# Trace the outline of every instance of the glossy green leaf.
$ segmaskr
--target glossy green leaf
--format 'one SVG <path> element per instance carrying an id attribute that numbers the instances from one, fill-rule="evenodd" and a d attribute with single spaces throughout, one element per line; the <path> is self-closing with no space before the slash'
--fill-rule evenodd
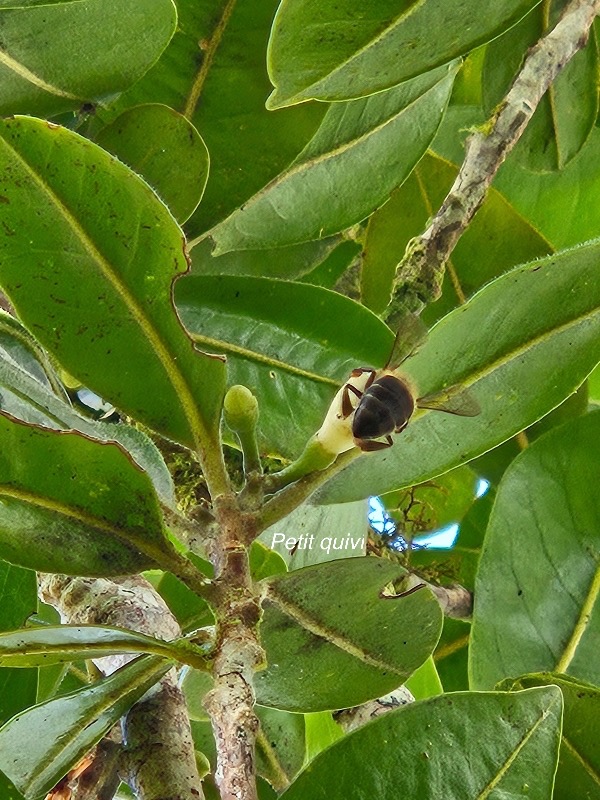
<path id="1" fill-rule="evenodd" d="M 0 313 L 0 408 L 5 412 L 25 422 L 61 430 L 75 430 L 99 441 L 117 441 L 149 475 L 162 502 L 169 506 L 175 506 L 173 480 L 158 449 L 146 434 L 124 423 L 114 423 L 92 420 L 81 415 L 72 407 L 64 389 L 44 354 L 27 332 L 15 319 L 4 313 Z"/>
<path id="2" fill-rule="evenodd" d="M 433 658 L 429 657 L 409 678 L 404 685 L 418 701 L 439 695 L 443 693 L 443 688 Z"/>
<path id="3" fill-rule="evenodd" d="M 0 27 L 2 31 L 2 48 L 0 52 L 0 81 L 3 87 L 0 114 L 33 113 L 48 115 L 80 107 L 86 102 L 97 101 L 128 88 L 148 70 L 164 50 L 175 31 L 177 16 L 173 0 L 136 0 L 135 4 L 126 0 L 79 0 L 75 2 L 64 1 L 46 4 L 4 3 L 0 10 Z"/>
<path id="4" fill-rule="evenodd" d="M 463 306 L 447 315 L 433 328 L 425 345 L 405 365 L 421 396 L 458 384 L 468 388 L 482 411 L 477 417 L 464 418 L 432 411 L 418 415 L 396 441 L 395 447 L 359 458 L 318 492 L 319 502 L 343 502 L 425 481 L 496 446 L 545 415 L 578 387 L 600 359 L 600 245 L 598 241 L 519 267 L 490 283 Z"/>
<path id="5" fill-rule="evenodd" d="M 450 65 L 369 98 L 331 106 L 314 137 L 290 167 L 209 233 L 216 244 L 215 255 L 229 251 L 283 246 L 329 236 L 357 223 L 386 201 L 392 191 L 406 179 L 433 139 L 447 104 L 457 66 Z"/>
<path id="6" fill-rule="evenodd" d="M 22 627 L 26 621 L 37 609 L 37 579 L 33 571 L 12 565 L 0 560 L 0 631 L 10 631 Z"/>
<path id="7" fill-rule="evenodd" d="M 495 188 L 491 187 L 483 205 L 457 244 L 447 265 L 440 299 L 423 310 L 422 317 L 428 324 L 432 324 L 458 305 L 489 281 L 517 265 L 551 253 L 553 248 L 526 219 L 519 214 Z M 426 229 L 428 220 L 436 209 L 440 207 L 457 174 L 457 166 L 429 152 L 417 166 L 413 174 L 391 197 L 389 202 L 372 215 L 368 224 L 361 277 L 361 300 L 376 313 L 382 312 L 388 304 L 396 268 L 403 255 L 409 241 Z"/>
<path id="8" fill-rule="evenodd" d="M 119 718 L 155 683 L 170 669 L 171 663 L 161 658 L 151 656 L 140 658 L 100 681 L 71 694 L 48 701 L 16 716 L 0 730 L 0 768 L 23 794 L 27 800 L 36 800 L 51 789 L 110 729 Z"/>
<path id="9" fill-rule="evenodd" d="M 261 542 L 256 539 L 252 544 L 249 550 L 249 564 L 253 580 L 258 581 L 269 577 L 287 572 L 287 567 L 285 559 Z"/>
<path id="10" fill-rule="evenodd" d="M 600 796 L 600 742 L 592 733 L 596 727 L 600 712 L 600 691 L 597 687 L 574 680 L 568 676 L 549 673 L 541 673 L 524 676 L 514 681 L 506 681 L 501 687 L 512 691 L 528 687 L 554 685 L 559 687 L 562 692 L 564 700 L 564 714 L 560 753 L 553 796 L 553 800 L 570 800 L 574 798 L 586 798 L 586 800 L 598 800 Z"/>
<path id="11" fill-rule="evenodd" d="M 596 411 L 553 430 L 531 445 L 509 467 L 500 484 L 488 528 L 477 577 L 470 654 L 470 677 L 473 688 L 482 689 L 492 687 L 501 679 L 535 671 L 562 672 L 598 684 L 600 680 L 600 669 L 596 658 L 599 620 L 600 569 L 597 564 L 600 545 L 600 498 L 594 488 L 600 480 L 600 465 L 597 455 L 600 448 L 600 412 Z"/>
<path id="12" fill-rule="evenodd" d="M 593 27 L 588 45 L 574 56 L 552 83 L 542 98 L 515 150 L 514 157 L 530 169 L 539 171 L 560 170 L 581 150 L 594 126 L 598 112 L 598 49 Z M 544 0 L 517 25 L 487 47 L 483 72 L 483 97 L 487 113 L 491 113 L 506 94 L 528 50 L 544 35 L 555 26 L 567 5 L 567 0 Z"/>
<path id="13" fill-rule="evenodd" d="M 255 683 L 258 703 L 292 711 L 315 711 L 350 707 L 385 694 L 400 685 L 433 651 L 441 630 L 442 617 L 439 604 L 426 588 L 405 597 L 382 597 L 382 591 L 389 582 L 406 574 L 402 568 L 386 560 L 368 557 L 340 560 L 305 568 L 268 580 L 263 602 L 264 614 L 260 629 L 262 643 L 266 652 L 268 667 L 256 674 Z"/>
<path id="14" fill-rule="evenodd" d="M 289 280 L 297 280 L 308 274 L 331 254 L 339 244 L 341 237 L 336 236 L 320 240 L 266 250 L 231 251 L 218 256 L 212 255 L 213 243 L 208 239 L 201 240 L 191 251 L 191 273 L 199 275 L 248 275 L 258 277 L 268 277 Z"/>
<path id="15" fill-rule="evenodd" d="M 97 143 L 117 157 L 145 179 L 170 209 L 177 220 L 182 223 L 190 217 L 200 202 L 209 174 L 209 155 L 204 141 L 194 126 L 181 114 L 163 104 L 146 104 L 130 108 L 96 136 Z"/>
<path id="16" fill-rule="evenodd" d="M 445 617 L 443 630 L 435 652 L 433 656 L 435 666 L 445 692 L 463 691 L 469 689 L 468 672 L 468 651 L 471 626 L 469 622 Z"/>
<path id="17" fill-rule="evenodd" d="M 37 608 L 37 579 L 33 571 L 12 565 L 0 560 L 0 631 L 9 631 L 22 627 Z M 36 691 L 38 679 L 38 672 L 36 668 L 20 670 L 5 667 L 0 669 L 0 725 L 18 712 L 36 702 Z M 0 790 L 5 790 L 2 781 L 3 777 L 0 773 Z M 0 793 L 0 797 L 9 799 L 8 791 L 4 794 Z"/>
<path id="18" fill-rule="evenodd" d="M 12 782 L 4 775 L 0 772 L 0 793 L 4 800 L 23 800 L 23 796 L 18 791 Z"/>
<path id="19" fill-rule="evenodd" d="M 560 738 L 562 703 L 560 690 L 555 687 L 544 687 L 516 693 L 455 693 L 408 705 L 384 715 L 351 734 L 324 752 L 302 772 L 282 797 L 286 800 L 341 800 L 350 797 L 376 797 L 380 800 L 396 800 L 400 797 L 413 798 L 447 798 L 453 800 L 494 797 L 527 798 L 531 800 L 547 800 L 551 796 Z"/>
<path id="20" fill-rule="evenodd" d="M 322 751 L 343 737 L 344 733 L 340 725 L 334 721 L 330 712 L 312 712 L 304 715 L 305 725 L 306 751 L 306 762 L 310 762 L 317 755 Z"/>
<path id="21" fill-rule="evenodd" d="M 275 20 L 268 53 L 269 73 L 275 89 L 269 100 L 269 107 L 276 108 L 314 98 L 322 100 L 345 100 L 371 94 L 393 86 L 450 61 L 502 33 L 536 5 L 539 0 L 497 0 L 482 13 L 480 4 L 475 0 L 449 4 L 441 0 L 425 0 L 419 2 L 387 0 L 357 4 L 349 0 L 283 0 Z"/>
<path id="22" fill-rule="evenodd" d="M 510 464 L 519 454 L 525 445 L 532 442 L 551 429 L 569 420 L 586 413 L 588 409 L 588 378 L 575 393 L 571 395 L 562 403 L 531 426 L 525 429 L 522 435 L 511 439 L 479 457 L 472 462 L 472 468 L 479 475 L 490 482 L 494 486 L 498 486 L 503 474 Z"/>
<path id="23" fill-rule="evenodd" d="M 138 572 L 163 558 L 168 560 L 173 548 L 165 536 L 159 505 L 148 476 L 135 466 L 119 446 L 113 443 L 102 443 L 72 432 L 58 432 L 27 425 L 5 416 L 0 416 L 0 436 L 3 444 L 0 460 L 0 555 L 10 562 L 42 571 L 81 575 L 119 575 Z"/>
<path id="24" fill-rule="evenodd" d="M 99 109 L 96 116 L 108 123 L 129 107 L 145 103 L 163 103 L 184 114 L 200 132 L 210 152 L 211 170 L 203 201 L 185 227 L 190 238 L 205 231 L 225 217 L 288 166 L 312 136 L 325 111 L 323 104 L 305 104 L 302 108 L 287 109 L 274 114 L 264 107 L 271 88 L 265 62 L 265 50 L 278 0 L 238 0 L 234 4 L 217 0 L 178 0 L 178 30 L 160 60 L 141 80 L 107 109 Z"/>
<path id="25" fill-rule="evenodd" d="M 260 536 L 260 541 L 284 559 L 291 571 L 311 565 L 343 558 L 366 556 L 367 532 L 367 507 L 366 500 L 337 506 L 315 506 L 305 503 L 300 506 L 274 525 L 266 529 Z"/>
<path id="26" fill-rule="evenodd" d="M 151 581 L 176 618 L 184 632 L 201 627 L 214 624 L 214 616 L 205 599 L 200 597 L 181 581 L 172 574 L 168 573 L 154 573 L 155 579 L 152 574 L 145 573 L 147 578 Z M 203 572 L 201 567 L 197 565 Z"/>
<path id="27" fill-rule="evenodd" d="M 305 754 L 305 720 L 303 715 L 291 713 L 272 708 L 257 706 L 257 712 L 260 722 L 260 728 L 258 733 L 256 754 L 257 760 L 257 771 L 277 789 L 281 790 L 287 786 L 303 766 Z"/>
<path id="28" fill-rule="evenodd" d="M 259 443 L 262 450 L 290 457 L 296 456 L 303 447 L 308 437 L 318 429 L 337 390 L 353 368 L 364 362 L 385 361 L 393 340 L 390 330 L 370 312 L 351 300 L 331 291 L 304 284 L 249 277 L 223 276 L 190 276 L 178 282 L 175 288 L 175 302 L 183 323 L 199 348 L 226 354 L 228 359 L 228 383 L 246 385 L 259 400 Z"/>
<path id="29" fill-rule="evenodd" d="M 182 443 L 202 449 L 218 421 L 224 385 L 224 366 L 219 360 L 196 352 L 180 325 L 171 305 L 171 282 L 187 268 L 182 233 L 168 211 L 144 182 L 96 145 L 63 128 L 48 126 L 44 121 L 22 117 L 3 121 L 0 125 L 0 193 L 3 197 L 3 233 L 0 238 L 0 281 L 25 324 L 68 371 L 113 404 L 158 431 Z"/>
<path id="30" fill-rule="evenodd" d="M 63 625 L 24 629 L 12 632 L 0 634 L 0 666 L 19 668 L 33 666 L 46 666 L 52 664 L 99 658 L 118 653 L 151 653 L 177 659 L 178 646 L 137 632 L 108 626 L 95 626 L 91 625 L 73 626 Z M 180 650 L 183 657 L 185 648 Z"/>

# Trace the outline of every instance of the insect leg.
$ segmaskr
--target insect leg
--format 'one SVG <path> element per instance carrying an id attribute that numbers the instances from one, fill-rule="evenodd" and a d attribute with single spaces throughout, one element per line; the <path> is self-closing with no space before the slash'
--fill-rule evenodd
<path id="1" fill-rule="evenodd" d="M 388 448 L 393 446 L 393 441 L 392 436 L 388 435 L 385 442 L 376 440 L 361 440 L 357 442 L 358 445 L 363 452 L 375 451 Z"/>
<path id="2" fill-rule="evenodd" d="M 351 373 L 351 377 L 358 377 L 366 373 L 370 373 L 369 377 L 365 385 L 365 389 L 369 388 L 374 381 L 377 371 L 369 368 L 355 368 Z"/>
<path id="3" fill-rule="evenodd" d="M 351 384 L 346 383 L 342 395 L 342 417 L 345 419 L 355 410 L 351 402 L 349 393 L 352 392 L 357 398 L 362 399 L 363 393 Z"/>

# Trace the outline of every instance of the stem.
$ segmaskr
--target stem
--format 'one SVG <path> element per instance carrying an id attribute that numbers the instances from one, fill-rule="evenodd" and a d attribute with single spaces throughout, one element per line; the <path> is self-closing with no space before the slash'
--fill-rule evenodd
<path id="1" fill-rule="evenodd" d="M 497 171 L 521 136 L 541 99 L 556 77 L 571 59 L 587 42 L 590 28 L 596 15 L 600 12 L 600 0 L 572 0 L 565 10 L 559 23 L 530 50 L 508 93 L 489 122 L 467 139 L 465 158 L 455 181 L 443 203 L 425 232 L 409 243 L 405 254 L 396 271 L 392 299 L 385 316 L 392 325 L 407 312 L 417 312 L 440 296 L 445 265 L 458 240 L 485 199 L 489 187 Z"/>
<path id="2" fill-rule="evenodd" d="M 215 777 L 222 800 L 257 800 L 255 764 L 255 749 L 258 721 L 254 708 L 253 674 L 264 662 L 264 654 L 258 640 L 257 628 L 260 617 L 260 602 L 253 589 L 248 561 L 247 544 L 255 536 L 254 518 L 242 512 L 235 494 L 231 493 L 216 499 L 214 503 L 215 514 L 220 526 L 220 535 L 215 543 L 212 558 L 217 576 L 212 597 L 217 623 L 217 643 L 213 670 L 214 686 L 205 699 L 205 707 L 210 715 L 217 749 L 217 766 Z"/>
<path id="3" fill-rule="evenodd" d="M 333 464 L 327 468 L 309 474 L 284 488 L 265 504 L 256 518 L 256 535 L 286 516 L 303 502 L 320 486 L 362 454 L 359 448 L 354 448 L 339 455 Z"/>

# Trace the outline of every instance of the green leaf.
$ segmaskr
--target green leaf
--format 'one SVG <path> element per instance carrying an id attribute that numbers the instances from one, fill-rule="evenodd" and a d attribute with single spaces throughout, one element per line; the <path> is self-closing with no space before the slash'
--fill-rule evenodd
<path id="1" fill-rule="evenodd" d="M 305 725 L 306 749 L 306 762 L 308 763 L 322 751 L 343 737 L 344 733 L 340 725 L 334 721 L 330 712 L 312 712 L 304 715 Z"/>
<path id="2" fill-rule="evenodd" d="M 72 432 L 57 432 L 28 425 L 0 415 L 0 436 L 3 443 L 0 459 L 0 554 L 6 560 L 41 571 L 95 576 L 132 574 L 171 557 L 172 547 L 165 535 L 158 503 L 148 476 L 135 466 L 123 450 L 115 443 L 101 443 Z"/>
<path id="3" fill-rule="evenodd" d="M 206 601 L 193 592 L 190 588 L 172 574 L 163 572 L 157 574 L 157 580 L 152 580 L 153 576 L 147 572 L 145 576 L 153 583 L 155 588 L 168 605 L 170 610 L 175 616 L 184 632 L 201 627 L 214 624 L 214 616 Z M 196 564 L 200 570 L 204 571 L 200 564 Z"/>
<path id="4" fill-rule="evenodd" d="M 68 130 L 31 118 L 16 118 L 0 122 L 0 149 L 3 163 L 0 173 L 0 193 L 5 199 L 3 205 L 4 236 L 0 237 L 0 280 L 24 323 L 73 376 L 121 409 L 159 432 L 189 446 L 202 449 L 218 423 L 224 385 L 224 365 L 217 359 L 195 352 L 173 311 L 171 300 L 171 281 L 187 267 L 181 231 L 165 207 L 143 181 L 100 148 Z"/>
<path id="5" fill-rule="evenodd" d="M 289 569 L 294 570 L 315 564 L 351 557 L 361 557 L 366 555 L 367 529 L 367 505 L 365 501 L 335 506 L 315 506 L 305 503 L 301 505 L 277 523 L 263 531 L 259 541 L 279 554 L 287 564 Z"/>
<path id="6" fill-rule="evenodd" d="M 420 700 L 439 695 L 443 693 L 443 688 L 433 658 L 429 657 L 409 678 L 406 682 L 405 686 L 412 694 L 416 700 Z"/>
<path id="7" fill-rule="evenodd" d="M 93 747 L 145 692 L 171 668 L 171 662 L 152 656 L 140 658 L 93 685 L 33 707 L 10 720 L 0 731 L 0 768 L 28 800 L 38 800 L 39 796 L 51 790 L 78 760 Z"/>
<path id="8" fill-rule="evenodd" d="M 419 2 L 388 0 L 357 4 L 351 0 L 282 0 L 275 20 L 268 50 L 269 73 L 275 89 L 268 101 L 269 108 L 277 108 L 313 98 L 324 100 L 347 100 L 381 91 L 450 61 L 498 35 L 515 23 L 537 4 L 538 0 L 497 0 L 482 12 L 478 0 L 467 0 L 449 5 L 442 0 L 423 0 Z"/>
<path id="9" fill-rule="evenodd" d="M 178 30 L 160 60 L 136 85 L 107 109 L 99 109 L 91 124 L 96 125 L 98 116 L 105 125 L 128 108 L 145 103 L 163 103 L 183 113 L 200 132 L 210 152 L 211 170 L 203 201 L 185 227 L 190 238 L 205 231 L 224 218 L 273 178 L 293 160 L 313 134 L 325 111 L 323 104 L 305 104 L 302 108 L 287 109 L 274 114 L 264 107 L 271 88 L 265 62 L 265 50 L 278 0 L 224 2 L 220 0 L 178 0 Z"/>
<path id="10" fill-rule="evenodd" d="M 33 571 L 19 567 L 0 561 L 0 631 L 10 631 L 22 627 L 30 616 L 37 611 L 37 578 Z"/>
<path id="11" fill-rule="evenodd" d="M 132 631 L 109 626 L 97 626 L 89 625 L 73 626 L 63 625 L 24 629 L 12 632 L 0 634 L 0 666 L 20 668 L 32 666 L 45 666 L 53 664 L 98 658 L 119 653 L 152 653 L 179 660 L 179 654 L 185 660 L 185 647 L 178 647 L 177 643 L 169 643 Z"/>
<path id="12" fill-rule="evenodd" d="M 542 98 L 514 151 L 514 158 L 528 168 L 537 171 L 560 170 L 581 150 L 594 127 L 599 108 L 598 101 L 598 48 L 593 26 L 588 45 L 577 53 L 558 75 Z M 545 0 L 517 25 L 488 46 L 483 69 L 483 95 L 486 111 L 490 114 L 506 94 L 528 50 L 558 22 L 567 4 L 567 0 Z"/>
<path id="13" fill-rule="evenodd" d="M 68 403 L 68 395 L 47 355 L 34 338 L 16 319 L 4 310 L 0 310 L 0 355 L 3 361 L 9 362 L 17 372 L 23 372 Z"/>
<path id="14" fill-rule="evenodd" d="M 160 498 L 166 505 L 175 506 L 173 481 L 160 453 L 148 436 L 129 425 L 90 420 L 77 413 L 72 407 L 64 388 L 48 362 L 47 357 L 24 328 L 14 318 L 0 311 L 0 408 L 5 412 L 25 422 L 61 430 L 76 430 L 94 439 L 118 442 L 149 475 Z"/>
<path id="15" fill-rule="evenodd" d="M 4 775 L 0 772 L 0 794 L 4 800 L 23 800 L 23 796 L 18 791 L 12 782 Z"/>
<path id="16" fill-rule="evenodd" d="M 596 241 L 514 269 L 486 286 L 467 303 L 436 324 L 423 348 L 406 363 L 406 370 L 422 396 L 459 384 L 469 389 L 482 410 L 477 417 L 463 418 L 431 411 L 416 416 L 391 449 L 361 457 L 333 479 L 318 494 L 319 502 L 343 502 L 423 482 L 498 445 L 546 414 L 574 391 L 600 360 L 600 274 L 597 267 L 600 254 L 600 243 Z"/>
<path id="17" fill-rule="evenodd" d="M 191 273 L 199 275 L 245 275 L 275 278 L 286 280 L 297 280 L 308 274 L 316 267 L 324 262 L 331 253 L 335 252 L 340 242 L 341 237 L 336 236 L 320 240 L 266 250 L 231 251 L 218 256 L 212 255 L 213 243 L 208 239 L 201 240 L 191 251 Z"/>
<path id="18" fill-rule="evenodd" d="M 0 12 L 0 26 L 2 30 L 2 49 L 0 53 L 0 82 L 3 88 L 0 114 L 33 113 L 48 115 L 80 107 L 86 102 L 94 100 L 100 101 L 107 96 L 125 90 L 141 77 L 159 57 L 175 31 L 177 16 L 173 0 L 110 0 L 79 0 L 75 2 L 64 1 L 49 4 L 3 3 Z"/>
<path id="19" fill-rule="evenodd" d="M 589 384 L 589 388 L 590 398 L 593 402 L 600 403 L 600 363 L 596 368 L 590 375 L 588 380 Z"/>
<path id="20" fill-rule="evenodd" d="M 406 179 L 433 139 L 444 113 L 457 67 L 453 64 L 369 98 L 331 105 L 314 137 L 290 167 L 209 233 L 216 244 L 215 255 L 232 250 L 278 247 L 325 237 L 338 232 L 360 221 L 388 199 L 391 192 Z"/>
<path id="21" fill-rule="evenodd" d="M 199 204 L 208 178 L 209 168 L 209 155 L 204 141 L 194 126 L 182 115 L 162 104 L 145 104 L 130 109 L 122 114 L 110 125 L 101 130 L 96 139 L 97 143 L 117 157 L 145 179 L 170 209 L 178 222 L 182 223 L 189 218 Z"/>
<path id="22" fill-rule="evenodd" d="M 469 688 L 468 673 L 468 651 L 470 631 L 470 622 L 445 617 L 443 630 L 435 652 L 433 656 L 435 666 L 442 683 L 445 692 L 452 692 L 465 690 Z"/>
<path id="23" fill-rule="evenodd" d="M 305 568 L 268 580 L 265 585 L 264 616 L 260 626 L 261 640 L 266 652 L 268 667 L 255 676 L 257 702 L 291 711 L 315 711 L 351 707 L 387 693 L 401 684 L 433 651 L 441 630 L 442 617 L 439 604 L 426 588 L 405 597 L 381 596 L 385 586 L 406 573 L 402 568 L 386 560 L 368 557 L 340 560 Z"/>
<path id="24" fill-rule="evenodd" d="M 254 541 L 249 550 L 249 564 L 253 580 L 258 581 L 269 577 L 287 572 L 287 567 L 286 562 L 283 557 L 269 548 L 259 541 Z"/>
<path id="25" fill-rule="evenodd" d="M 600 569 L 598 565 L 600 546 L 600 499 L 597 492 L 590 490 L 600 482 L 600 466 L 597 456 L 600 445 L 600 412 L 596 411 L 553 430 L 535 442 L 511 463 L 501 482 L 489 523 L 477 577 L 470 654 L 470 677 L 473 688 L 484 689 L 493 686 L 501 679 L 533 671 L 552 671 L 565 673 L 598 684 L 600 680 L 600 670 L 596 656 L 599 619 Z"/>
<path id="26" fill-rule="evenodd" d="M 413 798 L 450 798 L 454 800 L 471 800 L 475 798 L 504 797 L 546 800 L 551 797 L 560 737 L 562 702 L 560 690 L 555 687 L 544 687 L 516 693 L 457 693 L 407 705 L 382 716 L 344 738 L 316 758 L 281 797 L 287 800 L 342 800 L 349 797 L 376 797 L 380 800 L 396 800 L 400 797 Z"/>
<path id="27" fill-rule="evenodd" d="M 352 369 L 363 362 L 386 361 L 393 339 L 390 329 L 371 313 L 355 302 L 334 292 L 305 284 L 250 277 L 222 276 L 189 276 L 175 285 L 175 302 L 182 321 L 199 348 L 228 355 L 228 385 L 241 384 L 247 386 L 259 400 L 259 445 L 263 451 L 294 457 L 303 448 L 308 437 L 318 429 L 337 390 Z"/>
<path id="28" fill-rule="evenodd" d="M 571 395 L 562 403 L 523 432 L 525 437 L 513 438 L 479 457 L 472 462 L 473 469 L 494 486 L 498 485 L 503 474 L 510 464 L 522 450 L 524 444 L 534 441 L 549 430 L 575 417 L 580 416 L 588 411 L 588 378 L 575 393 Z"/>
<path id="29" fill-rule="evenodd" d="M 447 265 L 440 299 L 423 310 L 422 318 L 430 325 L 445 315 L 489 281 L 515 266 L 551 253 L 553 248 L 527 220 L 518 213 L 496 189 L 491 187 L 483 205 L 457 244 Z M 361 300 L 376 313 L 382 312 L 388 304 L 397 265 L 404 253 L 409 241 L 426 229 L 430 217 L 441 205 L 458 172 L 457 166 L 429 152 L 420 162 L 411 176 L 369 220 L 364 249 L 364 257 L 361 275 Z"/>
<path id="30" fill-rule="evenodd" d="M 303 715 L 295 714 L 272 708 L 258 706 L 256 710 L 260 721 L 260 729 L 258 734 L 256 754 L 257 760 L 257 771 L 277 789 L 281 790 L 286 787 L 303 766 L 305 753 L 305 720 Z"/>
<path id="31" fill-rule="evenodd" d="M 554 787 L 553 800 L 571 800 L 571 798 L 585 798 L 589 800 L 597 800 L 600 796 L 600 743 L 597 737 L 589 734 L 595 729 L 600 713 L 600 691 L 597 687 L 576 681 L 567 676 L 548 673 L 540 673 L 521 677 L 514 681 L 503 682 L 503 688 L 513 691 L 528 687 L 554 685 L 560 687 L 564 700 L 564 717 L 558 768 Z"/>
<path id="32" fill-rule="evenodd" d="M 37 610 L 37 581 L 35 572 L 0 561 L 0 631 L 9 631 L 22 627 L 30 616 Z M 18 712 L 35 703 L 38 678 L 38 669 L 19 670 L 0 667 L 0 725 Z M 4 789 L 2 782 L 3 777 L 0 773 L 0 790 Z M 9 795 L 7 791 L 0 796 L 8 799 Z"/>

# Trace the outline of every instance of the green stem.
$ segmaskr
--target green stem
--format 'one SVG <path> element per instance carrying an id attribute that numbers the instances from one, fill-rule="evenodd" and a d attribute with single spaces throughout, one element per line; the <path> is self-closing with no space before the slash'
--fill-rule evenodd
<path id="1" fill-rule="evenodd" d="M 264 530 L 274 524 L 297 508 L 303 502 L 319 487 L 344 468 L 356 458 L 361 455 L 360 449 L 354 448 L 341 454 L 329 467 L 306 475 L 277 493 L 263 507 L 256 517 L 256 536 Z"/>
<path id="2" fill-rule="evenodd" d="M 338 455 L 324 448 L 319 440 L 314 435 L 308 442 L 303 452 L 296 460 L 280 471 L 264 477 L 264 488 L 265 494 L 273 494 L 283 489 L 289 485 L 302 479 L 307 475 L 325 470 L 335 463 Z"/>

